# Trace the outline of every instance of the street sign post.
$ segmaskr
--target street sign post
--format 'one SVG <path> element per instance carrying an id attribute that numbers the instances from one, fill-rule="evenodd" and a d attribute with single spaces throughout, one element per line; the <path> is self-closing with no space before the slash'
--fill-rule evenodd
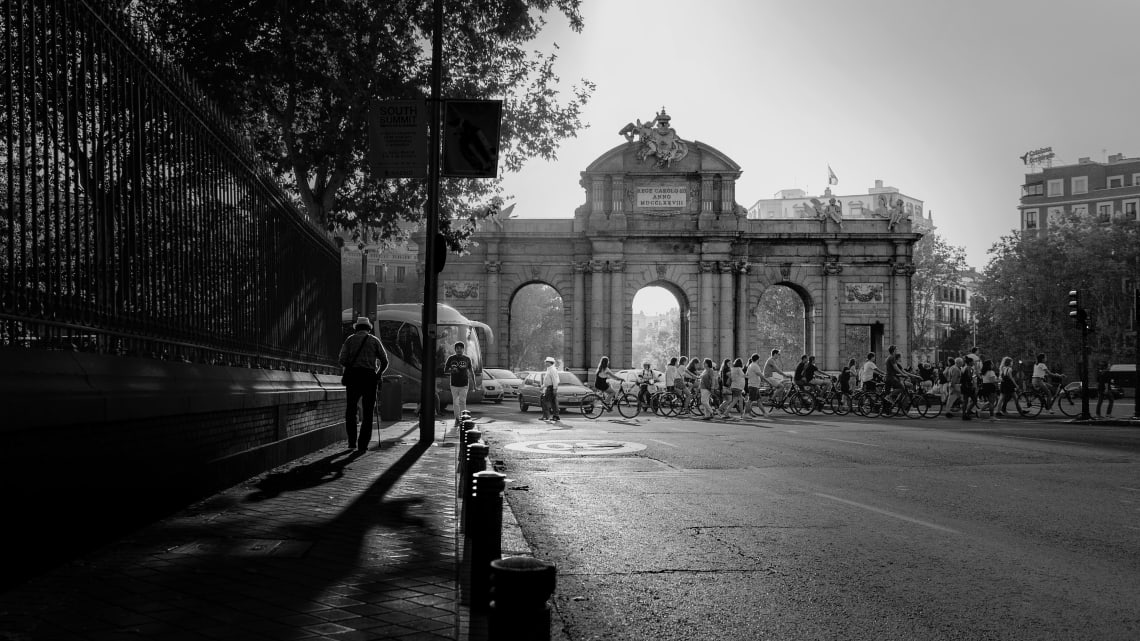
<path id="1" fill-rule="evenodd" d="M 373 178 L 415 178 L 422 179 L 428 177 L 428 109 L 423 99 L 409 100 L 384 100 L 372 102 L 369 112 L 369 125 L 368 134 L 369 142 L 368 157 Z"/>
<path id="2" fill-rule="evenodd" d="M 495 178 L 497 174 L 502 105 L 502 100 L 446 100 L 444 107 L 443 165 L 441 175 L 449 177 L 478 178 Z"/>

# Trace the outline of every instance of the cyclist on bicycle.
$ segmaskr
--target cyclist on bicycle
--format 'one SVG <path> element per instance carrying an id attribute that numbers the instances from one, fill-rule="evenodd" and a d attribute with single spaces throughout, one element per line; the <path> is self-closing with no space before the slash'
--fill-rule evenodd
<path id="1" fill-rule="evenodd" d="M 714 416 L 714 409 L 711 404 L 712 392 L 716 383 L 717 371 L 714 363 L 711 358 L 705 358 L 703 362 L 704 368 L 699 380 L 700 399 L 701 401 L 700 406 L 703 420 L 711 420 Z"/>
<path id="2" fill-rule="evenodd" d="M 638 402 L 643 410 L 649 409 L 650 403 L 650 398 L 649 385 L 653 384 L 657 378 L 656 374 L 651 368 L 651 363 L 644 361 L 642 370 L 637 373 L 637 383 L 639 387 L 638 398 Z"/>
<path id="3" fill-rule="evenodd" d="M 596 389 L 603 393 L 603 397 L 606 404 L 612 404 L 617 391 L 614 386 L 620 386 L 620 382 L 617 376 L 610 369 L 608 356 L 603 356 L 600 360 L 596 371 L 594 384 Z"/>
<path id="4" fill-rule="evenodd" d="M 1046 405 L 1045 406 L 1049 414 L 1056 414 L 1052 407 L 1053 403 L 1053 388 L 1047 381 L 1054 375 L 1049 369 L 1045 362 L 1047 356 L 1043 353 L 1038 353 L 1036 357 L 1036 362 L 1033 368 L 1031 383 L 1033 388 L 1039 392 Z"/>
<path id="5" fill-rule="evenodd" d="M 921 380 L 921 377 L 906 371 L 902 366 L 902 354 L 897 352 L 888 357 L 886 365 L 885 388 L 888 393 L 893 389 L 906 391 L 903 381 L 908 378 L 917 380 Z"/>
<path id="6" fill-rule="evenodd" d="M 770 356 L 766 361 L 763 367 L 762 376 L 772 387 L 775 390 L 782 386 L 786 379 L 782 371 L 782 366 L 779 359 L 780 353 L 780 349 L 773 349 Z"/>
<path id="7" fill-rule="evenodd" d="M 875 377 L 876 373 L 881 373 L 875 362 L 877 355 L 873 352 L 869 352 L 866 357 L 866 361 L 862 365 L 859 376 L 859 380 L 864 391 L 869 392 L 874 392 L 876 388 Z"/>

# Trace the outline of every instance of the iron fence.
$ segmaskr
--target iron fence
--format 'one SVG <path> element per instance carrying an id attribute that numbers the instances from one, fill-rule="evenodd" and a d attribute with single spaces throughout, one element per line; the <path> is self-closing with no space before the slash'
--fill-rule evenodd
<path id="1" fill-rule="evenodd" d="M 319 226 L 293 206 L 248 147 L 181 71 L 140 37 L 117 11 L 96 0 L 1 0 L 3 42 L 0 54 L 0 212 L 0 348 L 70 349 L 252 367 L 330 371 L 339 341 L 340 266 L 338 250 Z"/>

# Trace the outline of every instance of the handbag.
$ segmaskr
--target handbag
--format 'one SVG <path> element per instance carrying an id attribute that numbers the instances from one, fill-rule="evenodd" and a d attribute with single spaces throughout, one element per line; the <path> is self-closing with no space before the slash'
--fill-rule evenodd
<path id="1" fill-rule="evenodd" d="M 368 337 L 363 340 L 350 361 L 350 363 L 356 360 L 363 348 L 364 344 L 366 344 Z M 340 378 L 341 385 L 347 385 L 347 373 L 349 368 L 346 366 L 342 372 L 341 380 Z"/>

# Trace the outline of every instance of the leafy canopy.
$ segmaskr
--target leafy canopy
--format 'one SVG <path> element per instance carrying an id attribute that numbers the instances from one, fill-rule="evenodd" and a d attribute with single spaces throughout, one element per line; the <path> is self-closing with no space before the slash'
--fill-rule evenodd
<path id="1" fill-rule="evenodd" d="M 329 227 L 347 229 L 359 242 L 401 238 L 403 223 L 421 221 L 427 197 L 426 180 L 370 180 L 366 162 L 368 109 L 374 100 L 421 98 L 430 95 L 432 0 L 134 0 L 127 11 L 183 65 L 211 97 L 248 132 L 260 154 L 309 214 Z M 577 33 L 583 26 L 578 0 L 447 0 L 445 4 L 442 98 L 503 99 L 504 113 L 500 144 L 500 170 L 518 172 L 528 158 L 556 159 L 557 145 L 583 127 L 579 113 L 595 87 L 587 80 L 573 87 L 570 97 L 561 96 L 554 66 L 556 55 L 526 49 L 546 24 L 545 14 L 557 10 Z M 446 179 L 441 186 L 441 228 L 453 250 L 459 250 L 478 219 L 496 213 L 501 200 L 501 180 Z"/>

